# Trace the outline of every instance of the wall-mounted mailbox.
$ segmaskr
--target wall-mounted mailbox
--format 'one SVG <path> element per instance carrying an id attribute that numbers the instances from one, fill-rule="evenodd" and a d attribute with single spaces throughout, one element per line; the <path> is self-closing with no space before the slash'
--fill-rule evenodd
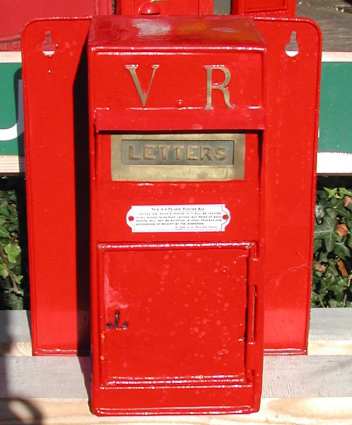
<path id="1" fill-rule="evenodd" d="M 253 22 L 239 18 L 136 18 L 117 17 L 92 20 L 88 47 L 91 142 L 91 218 L 93 357 L 92 408 L 98 414 L 250 412 L 259 408 L 263 347 L 262 279 L 259 224 L 261 212 L 261 133 L 264 127 L 263 84 L 265 47 Z"/>
<path id="2" fill-rule="evenodd" d="M 93 266 L 122 258 L 129 245 L 146 260 L 160 244 L 175 244 L 159 250 L 167 256 L 175 253 L 176 263 L 187 263 L 179 252 L 180 244 L 199 244 L 200 260 L 206 249 L 217 251 L 215 244 L 232 244 L 234 258 L 245 249 L 249 265 L 254 253 L 258 258 L 267 295 L 264 312 L 264 349 L 276 353 L 305 353 L 307 348 L 310 295 L 315 172 L 321 45 L 320 32 L 313 22 L 304 19 L 213 17 L 166 17 L 149 16 L 90 19 L 61 19 L 33 22 L 26 28 L 23 39 L 26 156 L 33 346 L 35 354 L 72 354 L 88 346 L 87 310 L 89 262 L 94 257 Z M 88 79 L 90 88 L 90 114 L 92 199 L 98 200 L 90 211 L 88 195 Z M 113 323 L 116 316 L 128 322 L 121 309 L 112 306 L 105 323 Z M 52 50 L 42 49 L 48 30 L 54 42 Z M 89 213 L 93 221 L 92 255 L 89 254 Z M 289 45 L 292 35 L 296 36 L 296 50 Z M 117 268 L 110 273 L 124 275 L 128 271 Z M 98 304 L 93 312 L 105 311 L 106 305 Z M 86 44 L 89 43 L 89 73 Z M 291 241 L 282 248 L 282 240 Z"/>

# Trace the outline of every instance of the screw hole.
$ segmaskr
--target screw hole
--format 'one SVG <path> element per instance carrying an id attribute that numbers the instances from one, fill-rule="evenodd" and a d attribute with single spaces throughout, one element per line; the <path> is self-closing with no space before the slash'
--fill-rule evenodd
<path id="1" fill-rule="evenodd" d="M 299 45 L 297 39 L 297 35 L 296 31 L 292 31 L 290 37 L 289 41 L 285 47 L 285 52 L 287 56 L 292 58 L 297 56 L 299 53 Z"/>
<path id="2" fill-rule="evenodd" d="M 46 31 L 44 37 L 44 39 L 42 45 L 42 49 L 43 55 L 47 57 L 51 57 L 54 56 L 56 49 L 56 45 L 53 40 L 51 31 Z"/>

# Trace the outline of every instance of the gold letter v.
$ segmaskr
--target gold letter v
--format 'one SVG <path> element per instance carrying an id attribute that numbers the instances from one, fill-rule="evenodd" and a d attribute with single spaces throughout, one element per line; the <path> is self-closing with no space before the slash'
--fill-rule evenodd
<path id="1" fill-rule="evenodd" d="M 125 68 L 129 71 L 135 86 L 143 107 L 145 107 L 147 102 L 152 84 L 156 71 L 159 67 L 160 66 L 156 64 L 152 65 L 152 74 L 148 84 L 147 90 L 143 91 L 138 77 L 136 71 L 138 69 L 139 65 L 133 64 L 131 65 L 125 65 Z"/>

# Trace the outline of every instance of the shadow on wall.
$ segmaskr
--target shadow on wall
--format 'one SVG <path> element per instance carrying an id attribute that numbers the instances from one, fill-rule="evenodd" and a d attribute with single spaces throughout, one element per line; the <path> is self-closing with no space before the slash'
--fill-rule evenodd
<path id="1" fill-rule="evenodd" d="M 0 334 L 0 425 L 43 425 L 43 415 L 35 404 L 16 394 L 11 387 L 11 379 L 16 372 L 16 367 L 15 358 L 10 355 L 10 351 L 13 343 L 11 336 L 11 324 L 9 312 L 5 310 L 6 311 L 1 311 Z"/>

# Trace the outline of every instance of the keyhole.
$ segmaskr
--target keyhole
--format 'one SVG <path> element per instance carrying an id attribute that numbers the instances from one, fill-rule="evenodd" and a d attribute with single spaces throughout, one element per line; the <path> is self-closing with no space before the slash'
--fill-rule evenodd
<path id="1" fill-rule="evenodd" d="M 127 321 L 123 321 L 121 324 L 121 312 L 118 310 L 116 310 L 114 316 L 114 321 L 112 322 L 108 322 L 105 326 L 109 329 L 113 329 L 117 330 L 119 329 L 124 330 L 128 329 L 128 323 Z"/>
<path id="2" fill-rule="evenodd" d="M 55 54 L 56 49 L 56 45 L 53 40 L 51 31 L 46 31 L 44 37 L 44 39 L 42 45 L 42 51 L 44 55 L 44 56 L 51 57 Z"/>
<path id="3" fill-rule="evenodd" d="M 297 39 L 297 35 L 296 31 L 292 31 L 291 36 L 290 34 L 290 39 L 285 48 L 286 55 L 292 58 L 297 56 L 299 53 L 299 45 Z"/>

